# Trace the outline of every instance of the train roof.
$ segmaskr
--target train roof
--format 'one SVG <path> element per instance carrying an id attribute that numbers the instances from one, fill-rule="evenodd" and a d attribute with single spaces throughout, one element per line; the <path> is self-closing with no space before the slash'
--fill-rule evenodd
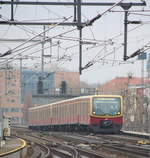
<path id="1" fill-rule="evenodd" d="M 91 95 L 87 96 L 83 96 L 77 97 L 71 99 L 67 99 L 63 100 L 48 104 L 41 105 L 33 107 L 30 107 L 29 110 L 33 110 L 42 108 L 46 108 L 46 107 L 58 104 L 63 103 L 67 101 L 71 101 L 79 99 L 91 98 L 94 97 L 121 97 L 121 95 Z"/>

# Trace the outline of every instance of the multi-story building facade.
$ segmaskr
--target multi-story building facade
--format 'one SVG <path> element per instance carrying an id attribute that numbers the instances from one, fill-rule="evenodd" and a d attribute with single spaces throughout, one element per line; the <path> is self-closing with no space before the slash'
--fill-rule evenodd
<path id="1" fill-rule="evenodd" d="M 145 95 L 145 88 L 148 82 L 147 78 L 143 80 L 142 78 L 132 77 L 118 77 L 114 79 L 110 81 L 109 81 L 103 85 L 100 86 L 99 89 L 100 94 L 118 94 L 123 96 L 124 100 L 124 121 L 123 128 L 126 130 L 133 131 L 148 132 L 148 126 L 149 122 L 148 111 L 149 98 Z"/>
<path id="2" fill-rule="evenodd" d="M 21 90 L 22 102 L 23 104 L 25 102 L 25 98 L 31 94 L 33 95 L 31 96 L 37 96 L 52 95 L 50 96 L 69 94 L 80 94 L 80 76 L 78 72 L 54 72 L 48 73 L 50 72 L 44 72 L 29 70 L 23 70 L 22 73 L 22 79 L 21 77 L 22 86 Z M 50 101 L 45 98 L 44 100 L 39 100 L 41 98 L 38 98 L 38 102 L 40 104 L 45 104 L 49 102 Z M 36 105 L 37 97 L 34 101 L 34 97 L 32 100 Z"/>
<path id="3" fill-rule="evenodd" d="M 27 124 L 28 116 L 28 108 L 32 106 L 47 104 L 51 102 L 55 102 L 59 100 L 65 99 L 67 98 L 66 95 L 79 94 L 80 94 L 80 76 L 78 72 L 54 72 L 48 73 L 50 72 L 45 72 L 30 70 L 22 70 L 21 80 L 22 84 L 21 91 L 21 98 L 22 102 L 24 105 L 23 111 L 24 119 L 23 123 L 26 124 Z"/>
<path id="4" fill-rule="evenodd" d="M 10 69 L 5 69 L 1 70 L 0 71 L 0 107 L 3 113 L 3 116 L 12 118 L 11 119 L 11 122 L 14 124 L 21 124 L 22 122 L 22 115 L 23 117 L 22 109 L 22 105 L 20 99 L 20 90 L 21 92 L 20 85 L 20 72 L 16 70 Z"/>
<path id="5" fill-rule="evenodd" d="M 30 94 L 34 95 L 37 94 L 48 94 L 50 90 L 50 89 L 54 89 L 54 82 L 53 73 L 43 72 L 32 70 L 22 70 L 21 79 L 21 102 L 23 103 L 25 102 L 25 98 Z"/>
<path id="6" fill-rule="evenodd" d="M 78 72 L 44 72 L 32 70 L 24 70 L 20 71 L 12 69 L 2 69 L 4 70 L 0 70 L 0 103 L 1 111 L 2 109 L 4 115 L 11 118 L 13 124 L 27 124 L 28 110 L 29 106 L 34 106 L 46 104 L 71 97 L 82 95 L 81 88 L 80 81 L 80 76 Z"/>
<path id="7" fill-rule="evenodd" d="M 74 89 L 74 91 L 80 88 L 80 77 L 78 72 L 54 72 L 48 73 L 50 72 L 44 72 L 29 70 L 23 70 L 22 73 L 22 94 L 25 94 L 30 91 L 34 94 L 52 94 L 56 92 L 59 92 L 61 88 L 63 82 L 66 86 L 66 92 Z M 38 89 L 41 88 L 41 90 Z M 42 85 L 39 84 L 41 83 Z M 39 87 L 40 86 L 42 87 Z"/>

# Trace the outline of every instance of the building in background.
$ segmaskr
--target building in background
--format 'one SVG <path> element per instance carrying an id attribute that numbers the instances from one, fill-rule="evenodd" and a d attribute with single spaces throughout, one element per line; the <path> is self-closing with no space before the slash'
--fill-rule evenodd
<path id="1" fill-rule="evenodd" d="M 145 85 L 148 83 L 148 79 L 147 78 L 144 80 L 144 84 L 143 86 L 142 83 L 143 85 L 142 80 L 142 79 L 138 77 L 134 77 L 130 76 L 128 77 L 118 77 L 107 82 L 99 87 L 98 88 L 99 93 L 101 94 L 105 93 L 104 94 L 108 93 L 106 94 L 122 94 L 129 89 L 131 89 L 136 88 L 138 92 L 139 91 L 143 91 L 144 90 L 144 86 Z"/>
<path id="2" fill-rule="evenodd" d="M 53 73 L 44 72 L 32 70 L 22 70 L 21 79 L 21 102 L 23 103 L 25 102 L 25 98 L 30 94 L 34 95 L 39 94 L 49 94 L 50 90 L 50 89 L 54 89 L 54 77 Z"/>
<path id="3" fill-rule="evenodd" d="M 60 96 L 63 96 L 72 94 L 80 94 L 80 76 L 78 72 L 44 72 L 32 70 L 22 70 L 21 73 L 17 70 L 15 70 L 11 68 L 7 68 L 5 69 L 0 70 L 0 106 L 3 113 L 6 117 L 10 117 L 13 124 L 21 124 L 25 122 L 23 118 L 27 118 L 27 111 L 28 107 L 33 106 L 45 104 L 52 102 L 56 102 L 54 101 L 59 100 L 65 99 Z"/>
<path id="4" fill-rule="evenodd" d="M 32 104 L 45 104 L 49 103 L 49 96 L 53 96 L 70 95 L 80 94 L 80 76 L 78 72 L 44 72 L 29 70 L 24 70 L 22 71 L 21 80 L 22 84 L 21 91 L 21 96 L 22 103 L 24 103 L 26 98 L 31 94 L 34 96 L 32 100 Z M 44 96 L 45 98 L 44 99 L 40 98 Z M 47 99 L 45 96 L 48 96 Z"/>
<path id="5" fill-rule="evenodd" d="M 130 76 L 128 77 L 118 77 L 102 85 L 98 88 L 100 94 L 115 94 L 122 95 L 124 99 L 124 124 L 123 129 L 125 130 L 143 132 L 148 132 L 149 121 L 148 116 L 148 111 L 149 97 L 146 96 L 145 91 L 147 89 L 146 86 L 148 83 L 149 82 L 147 78 L 145 79 Z"/>
<path id="6" fill-rule="evenodd" d="M 150 99 L 150 55 L 149 53 L 147 62 L 146 66 L 147 74 L 148 82 L 146 86 L 145 93 Z"/>
<path id="7" fill-rule="evenodd" d="M 22 122 L 23 113 L 22 112 L 22 106 L 20 98 L 21 97 L 20 94 L 21 91 L 20 86 L 20 72 L 16 70 L 10 69 L 12 68 L 8 68 L 6 69 L 0 70 L 0 107 L 2 111 L 4 116 L 7 117 L 11 118 L 11 123 L 14 124 L 21 124 Z"/>
<path id="8" fill-rule="evenodd" d="M 45 72 L 30 70 L 24 70 L 22 71 L 21 80 L 22 84 L 21 91 L 21 100 L 24 105 L 23 110 L 23 115 L 24 121 L 23 119 L 23 124 L 27 124 L 28 120 L 28 108 L 32 106 L 35 106 L 47 104 L 53 102 L 59 101 L 60 100 L 67 99 L 76 95 L 80 95 L 80 76 L 78 72 Z"/>

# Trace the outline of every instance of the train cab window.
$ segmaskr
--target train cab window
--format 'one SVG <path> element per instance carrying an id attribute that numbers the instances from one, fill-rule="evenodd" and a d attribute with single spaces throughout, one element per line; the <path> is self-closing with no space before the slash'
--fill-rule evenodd
<path id="1" fill-rule="evenodd" d="M 93 114 L 96 115 L 109 115 L 113 116 L 121 114 L 121 101 L 119 97 L 112 98 L 108 97 L 110 98 L 105 97 L 107 98 L 94 97 L 93 100 Z"/>

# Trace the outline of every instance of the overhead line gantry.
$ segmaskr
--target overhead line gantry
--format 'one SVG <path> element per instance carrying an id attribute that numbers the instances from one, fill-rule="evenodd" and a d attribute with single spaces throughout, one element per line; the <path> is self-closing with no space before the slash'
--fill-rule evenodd
<path id="1" fill-rule="evenodd" d="M 0 21 L 0 25 L 54 25 L 59 23 L 57 22 L 28 22 L 18 21 L 14 20 L 14 13 L 13 15 L 14 9 L 14 5 L 52 5 L 59 6 L 61 5 L 66 6 L 70 5 L 74 7 L 74 18 L 73 22 L 63 22 L 58 24 L 64 26 L 64 25 L 69 26 L 77 26 L 77 27 L 79 31 L 79 39 L 80 37 L 79 44 L 79 73 L 82 74 L 82 69 L 83 71 L 84 67 L 82 67 L 82 31 L 83 27 L 92 25 L 93 23 L 94 22 L 102 16 L 100 14 L 92 19 L 91 18 L 91 23 L 87 22 L 84 22 L 83 24 L 81 17 L 81 7 L 84 6 L 112 6 L 116 4 L 116 6 L 120 6 L 125 10 L 124 29 L 124 60 L 127 60 L 127 23 L 128 19 L 127 18 L 128 14 L 128 10 L 133 6 L 146 6 L 146 5 L 145 1 L 141 0 L 141 2 L 131 3 L 125 3 L 119 2 L 121 3 L 105 2 L 84 2 L 81 0 L 75 0 L 71 2 L 61 2 L 37 1 L 16 1 L 12 0 L 8 1 L 3 1 L 1 0 L 0 3 L 2 5 L 10 5 L 11 7 L 11 16 L 10 20 L 4 20 Z"/>

